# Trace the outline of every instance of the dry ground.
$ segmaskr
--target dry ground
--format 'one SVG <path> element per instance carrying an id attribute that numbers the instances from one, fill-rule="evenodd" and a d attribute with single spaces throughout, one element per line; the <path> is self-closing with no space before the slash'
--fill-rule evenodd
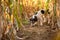
<path id="1" fill-rule="evenodd" d="M 24 39 L 21 39 L 22 40 L 55 40 L 56 35 L 58 31 L 57 28 L 52 28 L 51 30 L 50 26 L 45 26 L 39 27 L 35 26 L 33 27 L 27 26 L 21 30 L 18 31 L 17 35 L 22 38 Z M 18 39 L 16 40 L 20 40 L 20 39 Z"/>

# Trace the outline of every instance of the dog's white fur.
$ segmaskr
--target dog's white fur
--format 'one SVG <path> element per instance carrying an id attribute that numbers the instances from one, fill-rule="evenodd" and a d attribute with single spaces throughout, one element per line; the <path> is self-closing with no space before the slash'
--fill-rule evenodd
<path id="1" fill-rule="evenodd" d="M 48 14 L 48 11 L 44 9 L 42 9 L 36 12 L 38 13 L 32 16 L 33 19 L 35 15 L 36 16 L 38 20 L 37 22 L 37 24 L 42 26 L 44 23 L 48 23 L 49 24 L 51 20 L 50 19 L 50 14 Z M 45 11 L 44 12 L 44 14 L 42 14 L 41 10 Z M 33 24 L 34 26 L 36 23 L 36 22 Z"/>
<path id="2" fill-rule="evenodd" d="M 38 25 L 41 25 L 42 26 L 45 21 L 46 23 L 46 19 L 44 15 L 44 14 L 41 13 L 41 10 L 39 10 L 36 15 L 34 15 L 31 17 L 34 18 L 34 16 L 36 16 L 38 20 Z M 43 9 L 42 9 L 42 10 L 46 11 Z"/>
<path id="3" fill-rule="evenodd" d="M 41 12 L 41 10 L 39 10 L 36 16 L 37 16 L 39 24 L 38 22 L 39 25 L 40 23 L 41 27 L 46 20 L 45 19 L 44 13 L 43 15 Z M 46 11 L 43 9 L 42 9 L 42 10 Z"/>

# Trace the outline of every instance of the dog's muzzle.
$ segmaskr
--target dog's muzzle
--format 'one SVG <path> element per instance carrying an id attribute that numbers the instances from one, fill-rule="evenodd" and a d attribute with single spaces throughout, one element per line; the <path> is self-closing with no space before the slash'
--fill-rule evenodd
<path id="1" fill-rule="evenodd" d="M 30 22 L 33 24 L 38 21 L 37 17 L 33 17 L 35 18 L 30 18 Z"/>

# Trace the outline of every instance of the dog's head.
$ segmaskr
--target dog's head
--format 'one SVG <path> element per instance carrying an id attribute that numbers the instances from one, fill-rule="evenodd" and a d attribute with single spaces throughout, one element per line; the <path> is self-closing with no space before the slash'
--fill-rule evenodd
<path id="1" fill-rule="evenodd" d="M 40 10 L 34 13 L 34 15 L 30 18 L 30 22 L 33 23 L 37 22 L 39 17 L 40 19 L 41 17 L 40 18 L 41 14 L 44 14 L 45 12 L 45 10 L 41 9 L 43 10 Z"/>

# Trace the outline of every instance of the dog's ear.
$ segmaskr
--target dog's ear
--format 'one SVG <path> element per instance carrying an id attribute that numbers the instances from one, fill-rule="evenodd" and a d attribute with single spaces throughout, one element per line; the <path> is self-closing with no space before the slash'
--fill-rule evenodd
<path id="1" fill-rule="evenodd" d="M 41 13 L 44 14 L 46 12 L 43 10 L 41 10 Z"/>

